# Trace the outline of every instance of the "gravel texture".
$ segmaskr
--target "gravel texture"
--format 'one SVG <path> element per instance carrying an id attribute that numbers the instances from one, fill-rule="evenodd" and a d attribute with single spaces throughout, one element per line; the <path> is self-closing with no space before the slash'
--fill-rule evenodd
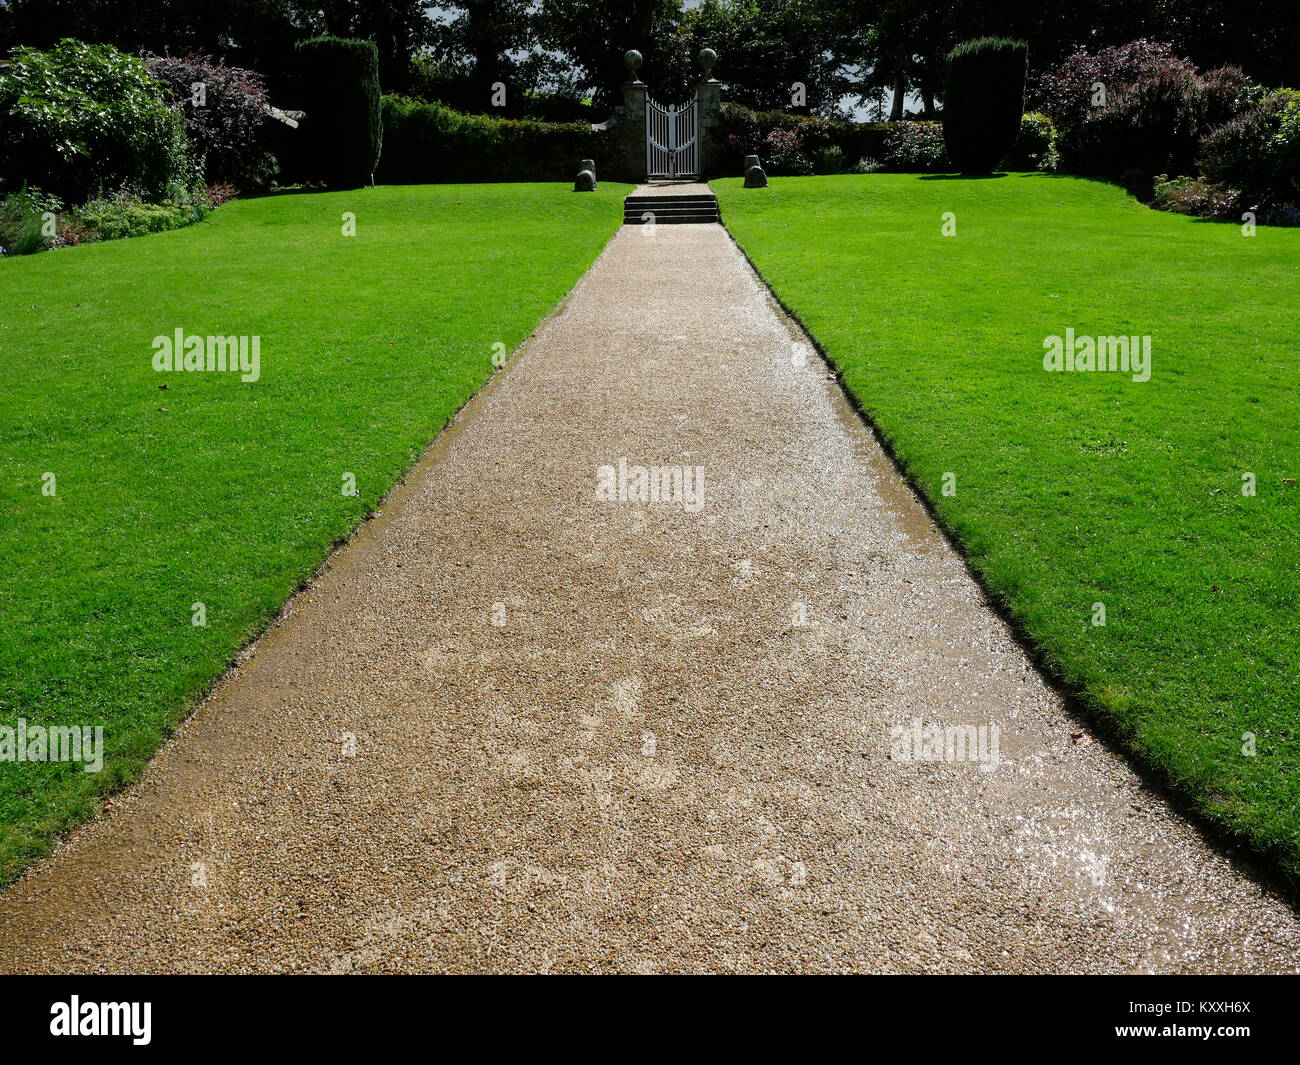
<path id="1" fill-rule="evenodd" d="M 0 897 L 0 971 L 874 971 L 989 972 L 1297 970 L 1300 930 L 1295 913 L 1209 845 L 1071 717 L 1029 663 L 792 324 L 780 314 L 720 225 L 623 228 L 565 304 L 426 455 L 370 523 L 297 598 L 156 759 L 139 784 Z M 596 500 L 599 466 L 704 466 L 704 506 Z M 998 725 L 999 763 L 905 761 L 891 746 L 891 726 Z"/>

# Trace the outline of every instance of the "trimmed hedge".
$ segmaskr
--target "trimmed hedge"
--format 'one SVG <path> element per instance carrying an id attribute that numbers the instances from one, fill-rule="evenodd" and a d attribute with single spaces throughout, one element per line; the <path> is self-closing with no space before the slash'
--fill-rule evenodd
<path id="1" fill-rule="evenodd" d="M 783 111 L 756 111 L 733 102 L 722 106 L 716 137 L 721 153 L 720 172 L 728 174 L 742 174 L 744 155 L 757 154 L 767 162 L 771 150 L 766 143 L 773 132 L 779 130 L 798 135 L 803 152 L 815 159 L 822 150 L 838 149 L 850 165 L 863 158 L 881 159 L 886 153 L 886 134 L 890 127 L 889 123 L 858 123 L 791 114 Z"/>
<path id="2" fill-rule="evenodd" d="M 304 176 L 338 188 L 372 184 L 380 157 L 383 137 L 380 97 L 378 51 L 374 42 L 330 37 L 320 37 L 298 42 L 296 46 L 300 84 L 306 115 L 301 124 L 304 154 Z"/>
<path id="3" fill-rule="evenodd" d="M 528 119 L 516 120 L 461 113 L 437 102 L 424 102 L 400 96 L 384 96 L 382 103 L 384 150 L 378 180 L 390 184 L 414 184 L 451 182 L 572 180 L 581 159 L 595 159 L 598 178 L 613 176 L 621 140 L 616 134 L 593 129 L 589 122 L 549 123 Z"/>
<path id="4" fill-rule="evenodd" d="M 1011 151 L 1018 137 L 1024 106 L 1025 87 L 1028 65 L 1028 49 L 1025 41 L 988 37 L 965 42 L 954 48 L 947 56 L 947 78 L 943 115 L 944 136 L 949 158 L 953 166 L 965 173 L 989 173 Z"/>

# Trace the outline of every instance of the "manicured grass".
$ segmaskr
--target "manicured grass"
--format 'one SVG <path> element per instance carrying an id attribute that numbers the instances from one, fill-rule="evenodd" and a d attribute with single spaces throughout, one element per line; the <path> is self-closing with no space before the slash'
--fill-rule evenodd
<path id="1" fill-rule="evenodd" d="M 1239 228 L 1150 211 L 1114 187 L 1071 178 L 1021 174 L 978 180 L 872 175 L 776 180 L 764 191 L 747 191 L 731 179 L 715 182 L 725 222 L 767 280 L 824 348 L 913 481 L 1054 672 L 1139 756 L 1208 816 L 1272 855 L 1291 876 L 1300 872 L 1300 435 L 1296 329 L 1300 307 L 1300 231 L 1264 229 L 1247 238 Z M 1050 373 L 1043 370 L 1044 340 L 1071 327 L 1080 335 L 1151 335 L 1152 377 L 1143 384 L 1122 373 Z M 941 236 L 943 212 L 956 215 L 956 236 Z M 1256 478 L 1257 495 L 1242 495 L 1245 473 Z M 1247 731 L 1256 736 L 1256 756 L 1242 754 Z M 943 495 L 944 473 L 955 473 L 955 495 Z M 1105 627 L 1091 624 L 1098 602 L 1105 604 Z"/>
<path id="2" fill-rule="evenodd" d="M 370 512 L 438 431 L 492 372 L 493 344 L 512 350 L 572 286 L 619 225 L 625 187 L 603 182 L 597 194 L 578 196 L 562 185 L 396 187 L 232 202 L 204 223 L 181 231 L 0 261 L 0 343 L 6 384 L 0 394 L 0 655 L 0 724 L 104 725 L 107 764 L 99 775 L 67 763 L 0 763 L 0 882 L 10 880 L 66 826 L 92 812 L 104 790 L 133 778 L 177 722 L 332 548 Z M 152 341 L 179 328 L 188 334 L 260 336 L 260 381 L 244 384 L 236 373 L 155 373 Z M 356 236 L 341 234 L 343 212 L 355 213 Z M 205 604 L 206 627 L 192 625 L 194 603 Z M 344 473 L 354 474 L 357 495 L 343 495 Z M 55 495 L 41 493 L 46 472 L 55 474 Z"/>

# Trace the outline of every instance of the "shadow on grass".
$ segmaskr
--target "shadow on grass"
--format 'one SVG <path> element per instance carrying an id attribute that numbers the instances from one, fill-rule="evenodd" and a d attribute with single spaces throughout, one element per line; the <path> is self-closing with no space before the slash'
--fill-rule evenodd
<path id="1" fill-rule="evenodd" d="M 986 174 L 962 174 L 958 173 L 948 174 L 924 174 L 920 176 L 920 180 L 931 181 L 957 181 L 997 179 L 1009 176 L 1006 171 Z"/>

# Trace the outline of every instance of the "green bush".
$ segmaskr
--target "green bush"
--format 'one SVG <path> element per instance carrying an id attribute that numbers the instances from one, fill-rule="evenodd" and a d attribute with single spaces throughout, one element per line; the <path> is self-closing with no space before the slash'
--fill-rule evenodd
<path id="1" fill-rule="evenodd" d="M 180 201 L 165 201 L 161 203 L 147 203 L 134 193 L 120 192 L 109 196 L 99 197 L 68 213 L 70 219 L 75 225 L 97 231 L 101 239 L 110 240 L 181 228 L 205 218 L 210 210 L 204 198 L 197 196 L 187 197 Z"/>
<path id="2" fill-rule="evenodd" d="M 1039 170 L 1054 171 L 1059 167 L 1059 154 L 1057 148 L 1057 133 L 1054 125 L 1049 117 L 1039 112 L 1028 112 L 1022 116 L 1019 135 L 1013 148 L 1001 165 L 1003 169 L 1025 171 Z"/>
<path id="3" fill-rule="evenodd" d="M 300 88 L 306 115 L 301 124 L 307 178 L 336 187 L 352 187 L 371 184 L 380 158 L 383 134 L 377 48 L 374 42 L 321 36 L 296 44 Z"/>
<path id="4" fill-rule="evenodd" d="M 191 156 L 182 116 L 165 102 L 163 87 L 149 72 L 143 61 L 111 47 L 66 39 L 47 52 L 27 47 L 15 48 L 11 65 L 0 70 L 0 184 L 13 190 L 31 183 L 70 203 L 82 200 L 99 189 L 130 185 L 153 197 L 164 198 L 193 184 L 198 170 Z"/>
<path id="5" fill-rule="evenodd" d="M 816 149 L 813 153 L 813 168 L 815 174 L 837 174 L 843 172 L 845 168 L 845 152 L 839 145 L 831 145 Z"/>
<path id="6" fill-rule="evenodd" d="M 1216 183 L 1239 189 L 1248 204 L 1278 206 L 1300 200 L 1300 92 L 1284 89 L 1271 94 L 1249 110 L 1211 133 L 1202 143 L 1200 164 L 1207 178 Z"/>
<path id="7" fill-rule="evenodd" d="M 58 199 L 37 189 L 25 187 L 0 199 L 0 255 L 23 255 L 45 250 L 50 247 L 57 232 L 57 223 L 53 234 L 47 224 L 48 216 L 57 213 L 60 208 Z"/>
<path id="8" fill-rule="evenodd" d="M 947 79 L 943 115 L 943 132 L 949 158 L 953 166 L 965 173 L 990 173 L 1013 147 L 1019 133 L 1023 109 L 1028 53 L 1025 41 L 988 37 L 965 42 L 952 49 L 947 58 Z"/>
<path id="9" fill-rule="evenodd" d="M 400 96 L 383 97 L 384 153 L 378 176 L 386 184 L 495 181 L 572 180 L 583 157 L 596 160 L 598 178 L 607 175 L 619 146 L 609 133 L 593 130 L 590 123 L 547 123 L 529 119 L 517 120 L 461 113 L 435 101 L 427 103 Z"/>

